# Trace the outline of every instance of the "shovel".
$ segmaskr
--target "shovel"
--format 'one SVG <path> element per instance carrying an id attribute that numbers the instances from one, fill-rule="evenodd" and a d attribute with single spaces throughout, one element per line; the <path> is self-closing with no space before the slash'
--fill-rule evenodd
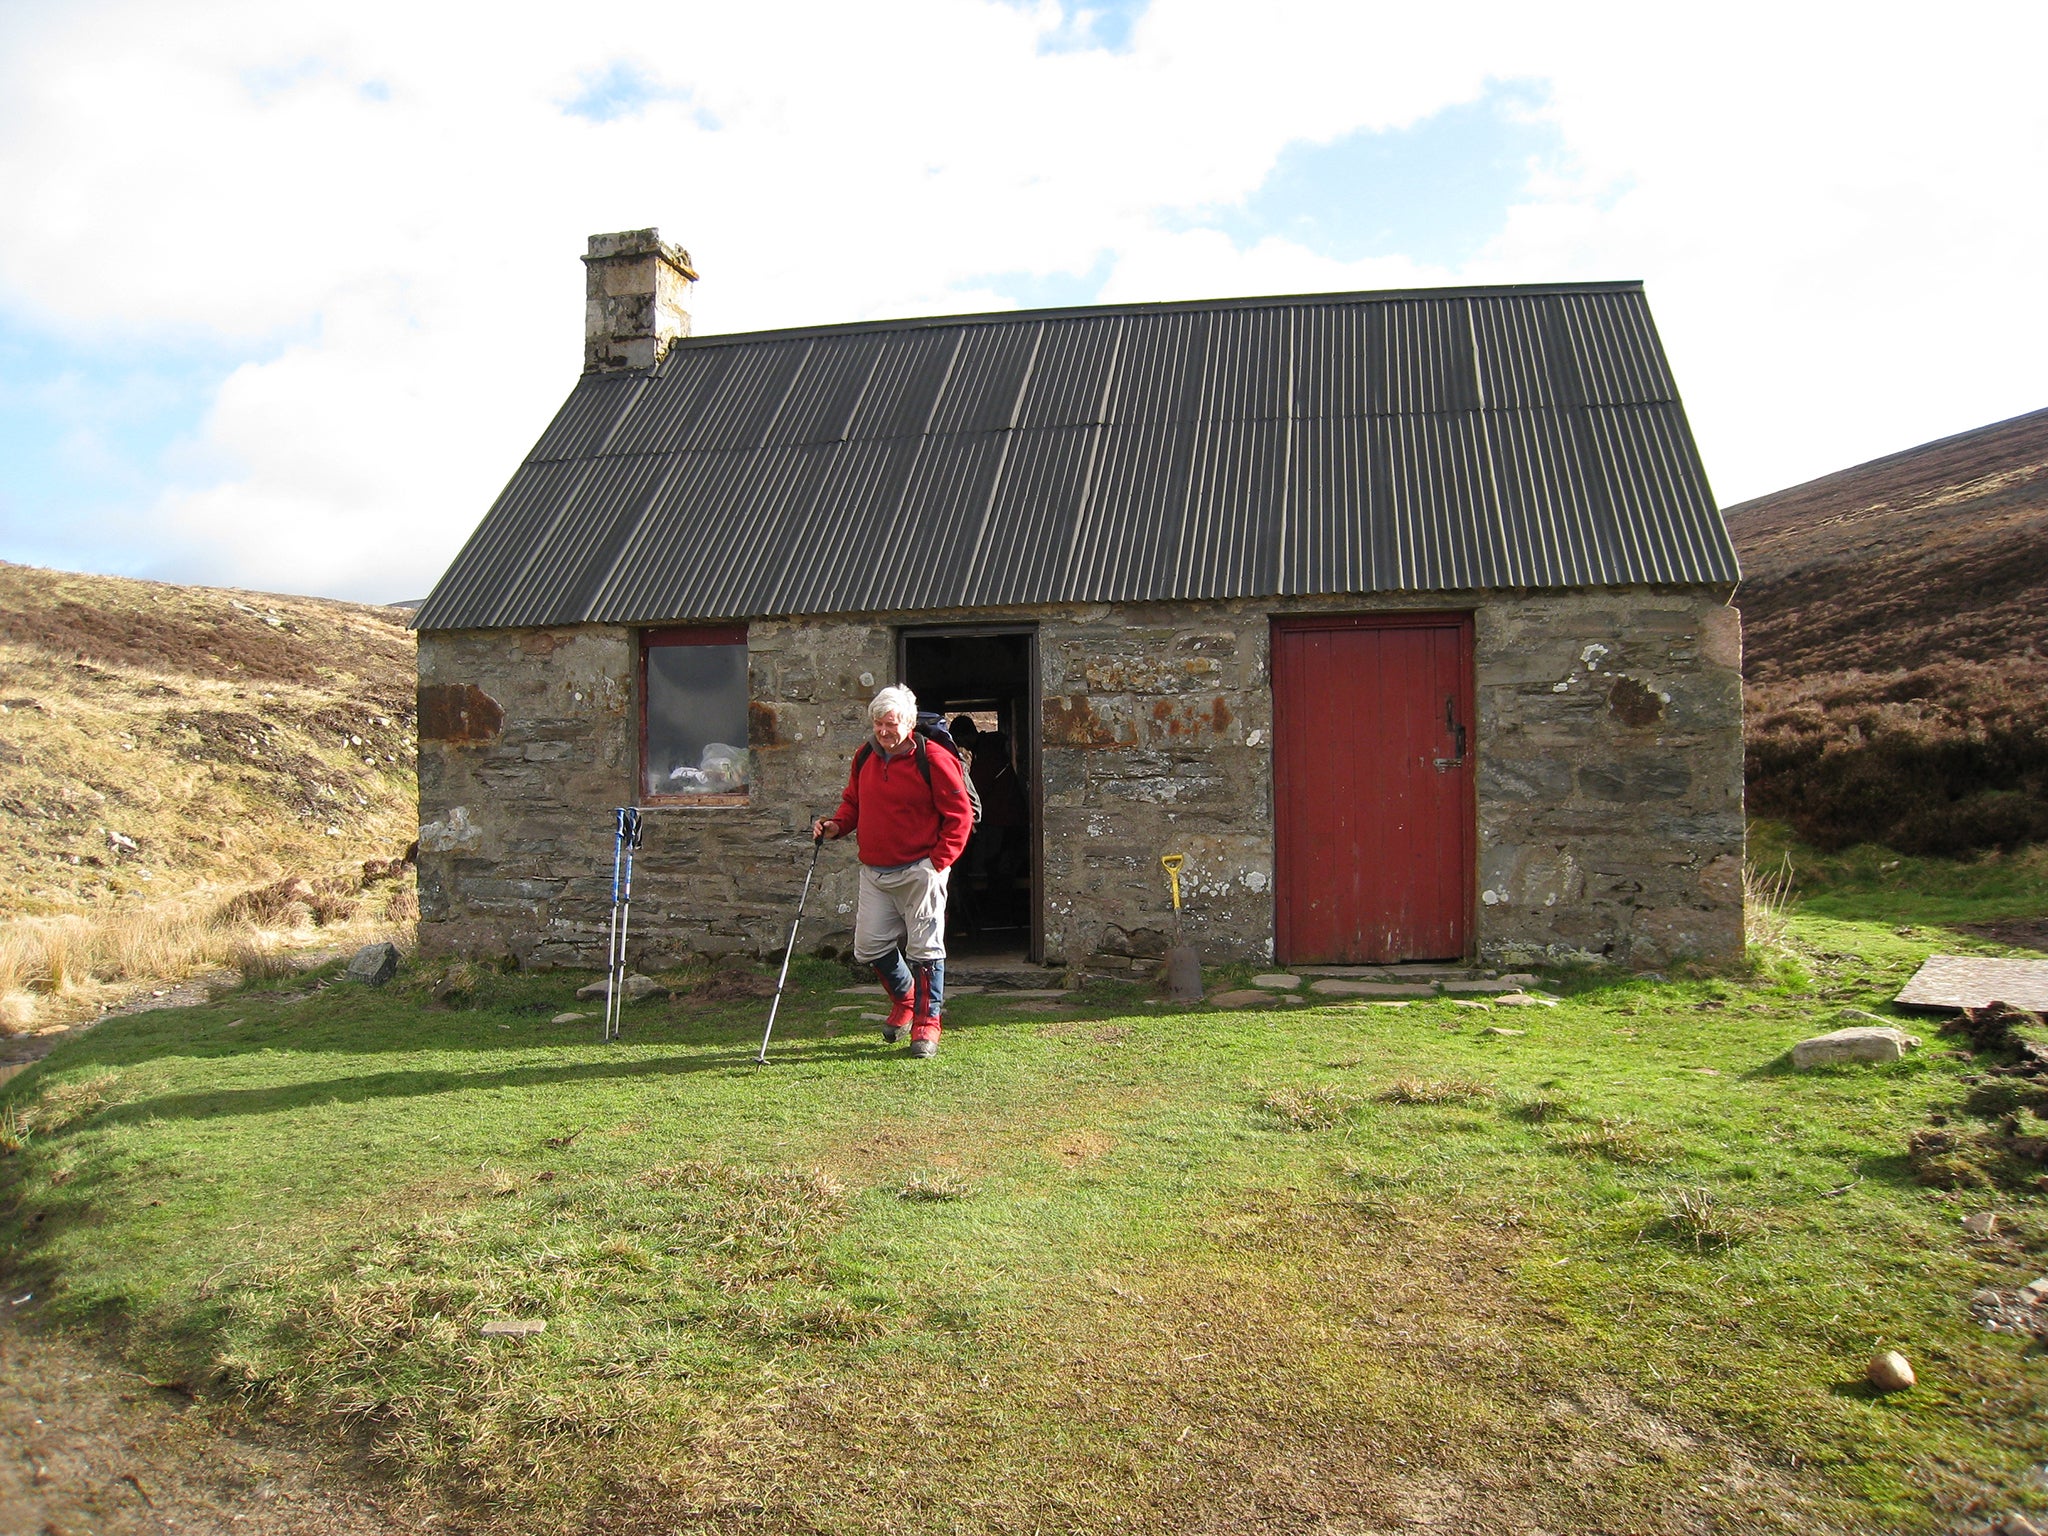
<path id="1" fill-rule="evenodd" d="M 1181 907 L 1180 872 L 1185 860 L 1185 854 L 1162 855 L 1161 862 L 1169 876 L 1174 914 L 1174 943 L 1165 957 L 1165 976 L 1169 995 L 1177 1001 L 1190 1002 L 1200 1001 L 1204 994 L 1199 956 L 1195 950 L 1183 942 L 1181 930 Z"/>

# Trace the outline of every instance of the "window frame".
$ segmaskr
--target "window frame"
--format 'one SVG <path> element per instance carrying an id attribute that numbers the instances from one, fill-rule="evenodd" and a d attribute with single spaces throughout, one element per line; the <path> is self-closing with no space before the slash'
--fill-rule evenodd
<path id="1" fill-rule="evenodd" d="M 636 768 L 634 804 L 642 806 L 727 808 L 748 806 L 751 802 L 752 781 L 741 791 L 710 794 L 658 794 L 648 791 L 648 734 L 650 713 L 648 699 L 648 656 L 653 648 L 684 645 L 749 645 L 747 624 L 648 627 L 639 630 L 637 652 L 638 763 Z M 749 686 L 747 701 L 750 726 L 752 697 Z M 742 744 L 751 756 L 752 742 L 743 740 Z"/>

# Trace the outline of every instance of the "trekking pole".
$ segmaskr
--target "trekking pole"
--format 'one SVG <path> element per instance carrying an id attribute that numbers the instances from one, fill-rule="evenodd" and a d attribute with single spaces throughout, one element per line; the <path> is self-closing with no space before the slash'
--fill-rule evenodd
<path id="1" fill-rule="evenodd" d="M 611 901 L 610 927 L 608 936 L 605 1010 L 601 1038 L 609 1039 L 612 1000 L 616 985 L 620 887 L 625 831 L 626 808 L 617 808 L 615 812 L 614 868 Z"/>
<path id="2" fill-rule="evenodd" d="M 604 1037 L 608 1042 L 619 1037 L 623 1004 L 622 990 L 625 978 L 634 854 L 642 842 L 642 824 L 638 808 L 624 807 L 618 809 L 618 841 L 623 850 L 623 892 L 615 885 L 615 917 L 617 929 L 617 943 L 607 987 L 607 1008 Z"/>
<path id="3" fill-rule="evenodd" d="M 773 1000 L 767 1024 L 756 1060 L 757 1065 L 767 1065 L 766 1052 L 783 992 L 803 912 L 824 838 L 822 833 L 816 833 L 813 842 L 813 855 L 808 868 Z"/>

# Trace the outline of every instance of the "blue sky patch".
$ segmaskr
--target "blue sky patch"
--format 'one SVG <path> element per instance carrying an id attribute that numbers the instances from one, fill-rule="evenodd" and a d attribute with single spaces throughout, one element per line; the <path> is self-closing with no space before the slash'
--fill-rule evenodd
<path id="1" fill-rule="evenodd" d="M 0 459 L 9 469 L 0 486 L 0 557 L 30 563 L 119 574 L 144 574 L 162 551 L 125 533 L 167 488 L 204 473 L 204 465 L 178 462 L 198 441 L 204 420 L 224 380 L 245 359 L 217 349 L 124 346 L 117 355 L 87 352 L 0 311 Z"/>
<path id="2" fill-rule="evenodd" d="M 1096 302 L 1114 267 L 1114 253 L 1106 249 L 1099 253 L 1091 269 L 1078 273 L 1065 272 L 1035 273 L 1017 271 L 987 274 L 961 279 L 956 286 L 964 288 L 988 287 L 1014 301 L 1019 308 L 1059 308 L 1089 305 Z"/>
<path id="3" fill-rule="evenodd" d="M 1099 50 L 1115 53 L 1127 52 L 1130 47 L 1130 34 L 1135 23 L 1149 8 L 1151 0 L 1061 0 L 1061 26 L 1041 39 L 1038 51 L 1042 54 Z"/>
<path id="4" fill-rule="evenodd" d="M 711 132 L 722 126 L 713 114 L 695 106 L 691 91 L 659 85 L 631 63 L 615 61 L 599 74 L 585 76 L 578 94 L 560 105 L 564 114 L 602 123 L 636 115 L 657 102 L 679 102 L 688 105 L 698 126 Z"/>
<path id="5" fill-rule="evenodd" d="M 1478 100 L 1445 109 L 1405 129 L 1357 132 L 1325 145 L 1295 143 L 1284 150 L 1264 183 L 1238 207 L 1193 212 L 1176 221 L 1176 228 L 1220 228 L 1242 247 L 1278 235 L 1332 259 L 1346 261 L 1399 254 L 1423 263 L 1456 266 L 1477 254 L 1504 226 L 1508 210 L 1523 193 L 1536 166 L 1563 153 L 1556 127 L 1533 114 L 1542 101 L 1540 89 L 1526 82 L 1494 82 Z"/>

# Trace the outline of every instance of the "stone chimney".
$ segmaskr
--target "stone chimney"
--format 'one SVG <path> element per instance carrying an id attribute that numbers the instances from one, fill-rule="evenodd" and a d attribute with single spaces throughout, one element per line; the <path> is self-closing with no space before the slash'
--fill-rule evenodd
<path id="1" fill-rule="evenodd" d="M 657 229 L 647 229 L 589 236 L 586 263 L 586 308 L 585 373 L 650 368 L 662 360 L 674 342 L 691 334 L 691 320 L 686 306 L 690 289 L 697 277 L 686 251 L 661 241 Z"/>

